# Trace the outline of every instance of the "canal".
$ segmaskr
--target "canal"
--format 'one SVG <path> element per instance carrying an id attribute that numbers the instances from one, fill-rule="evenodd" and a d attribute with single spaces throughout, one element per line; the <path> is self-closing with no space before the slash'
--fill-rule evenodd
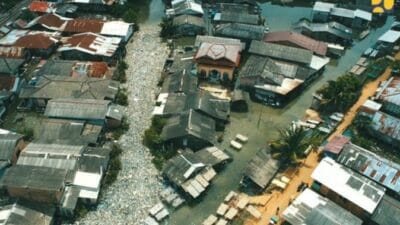
<path id="1" fill-rule="evenodd" d="M 218 147 L 226 149 L 233 155 L 234 160 L 218 175 L 205 195 L 200 202 L 189 206 L 185 206 L 172 213 L 168 222 L 171 225 L 199 225 L 210 214 L 215 212 L 218 206 L 223 200 L 230 190 L 238 190 L 242 172 L 248 162 L 261 147 L 266 145 L 267 142 L 276 138 L 278 129 L 287 126 L 293 120 L 303 117 L 306 109 L 310 106 L 312 99 L 312 94 L 327 81 L 334 79 L 343 74 L 357 62 L 361 54 L 376 41 L 378 37 L 388 29 L 393 21 L 390 17 L 384 26 L 371 32 L 364 40 L 354 43 L 353 47 L 333 65 L 328 65 L 322 77 L 316 81 L 296 99 L 284 108 L 280 109 L 276 109 L 258 104 L 253 103 L 249 101 L 249 112 L 244 114 L 235 113 L 231 114 L 231 122 L 226 128 L 224 140 Z M 289 30 L 295 22 L 304 17 L 310 18 L 311 8 L 295 7 L 285 7 L 263 3 L 261 6 L 270 31 L 280 31 Z M 144 21 L 144 25 L 157 25 L 161 19 L 163 13 L 161 0 L 152 0 L 149 10 L 148 19 Z M 242 150 L 238 152 L 229 148 L 229 143 L 238 132 L 249 137 L 249 142 L 245 144 Z"/>

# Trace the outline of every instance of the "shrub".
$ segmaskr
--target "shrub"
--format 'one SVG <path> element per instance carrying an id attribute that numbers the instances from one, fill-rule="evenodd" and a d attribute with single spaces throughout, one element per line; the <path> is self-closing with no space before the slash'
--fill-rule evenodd
<path id="1" fill-rule="evenodd" d="M 115 102 L 120 105 L 125 106 L 127 106 L 129 104 L 128 101 L 128 97 L 126 91 L 126 89 L 120 89 L 117 94 L 116 97 Z"/>

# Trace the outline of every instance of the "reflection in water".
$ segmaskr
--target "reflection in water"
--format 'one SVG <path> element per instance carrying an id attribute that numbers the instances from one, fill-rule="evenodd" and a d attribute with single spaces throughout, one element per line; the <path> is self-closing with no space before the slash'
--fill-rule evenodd
<path id="1" fill-rule="evenodd" d="M 172 214 L 168 223 L 171 225 L 195 225 L 199 224 L 210 214 L 215 212 L 219 204 L 230 190 L 237 190 L 241 177 L 241 173 L 249 160 L 252 158 L 259 148 L 266 145 L 267 142 L 277 137 L 277 128 L 287 126 L 292 120 L 297 119 L 303 116 L 306 109 L 310 106 L 312 93 L 322 86 L 328 80 L 335 79 L 349 69 L 356 63 L 361 53 L 371 46 L 384 31 L 388 29 L 394 18 L 389 18 L 384 27 L 372 31 L 368 37 L 360 42 L 356 42 L 352 49 L 347 51 L 345 55 L 335 63 L 328 65 L 323 76 L 315 82 L 296 99 L 282 109 L 276 109 L 249 102 L 249 113 L 243 114 L 239 114 L 235 113 L 231 115 L 231 123 L 227 126 L 224 137 L 224 142 L 218 146 L 222 149 L 226 149 L 233 155 L 234 161 L 226 166 L 226 167 L 212 183 L 211 187 L 201 201 L 190 206 L 184 206 Z M 289 30 L 293 24 L 302 18 L 310 16 L 311 9 L 302 7 L 282 7 L 266 3 L 261 6 L 268 25 L 271 31 Z M 130 4 L 134 4 L 133 8 L 137 9 L 140 21 L 148 25 L 155 25 L 159 23 L 164 14 L 164 6 L 162 0 L 128 0 Z M 240 152 L 234 151 L 229 147 L 229 142 L 237 133 L 241 133 L 249 137 L 249 141 Z"/>

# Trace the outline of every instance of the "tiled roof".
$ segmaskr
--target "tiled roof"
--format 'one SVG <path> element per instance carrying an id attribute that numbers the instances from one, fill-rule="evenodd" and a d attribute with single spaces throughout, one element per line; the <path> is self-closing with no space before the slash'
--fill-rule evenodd
<path id="1" fill-rule="evenodd" d="M 199 49 L 195 56 L 195 59 L 204 58 L 208 58 L 214 60 L 226 59 L 233 63 L 234 63 L 238 66 L 239 64 L 241 47 L 237 45 L 212 44 L 206 42 L 201 44 Z"/>

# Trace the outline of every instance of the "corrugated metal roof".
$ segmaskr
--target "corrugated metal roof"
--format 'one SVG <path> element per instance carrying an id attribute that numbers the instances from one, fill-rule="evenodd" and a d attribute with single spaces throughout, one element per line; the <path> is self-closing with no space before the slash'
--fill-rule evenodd
<path id="1" fill-rule="evenodd" d="M 2 38 L 0 40 L 0 45 L 19 47 L 25 48 L 36 49 L 48 49 L 60 41 L 58 39 L 60 34 L 56 33 L 45 32 L 39 31 L 16 30 L 12 30 L 12 31 Z"/>
<path id="2" fill-rule="evenodd" d="M 188 111 L 190 112 L 186 112 L 178 116 L 173 117 L 168 119 L 167 123 L 164 127 L 160 136 L 165 141 L 172 139 L 183 137 L 188 135 L 192 135 L 207 142 L 211 144 L 215 142 L 215 121 L 212 119 L 193 110 Z"/>
<path id="3" fill-rule="evenodd" d="M 400 119 L 397 118 L 385 113 L 379 111 L 374 114 L 370 127 L 374 130 L 380 133 L 396 140 L 400 140 Z"/>
<path id="4" fill-rule="evenodd" d="M 7 188 L 22 188 L 38 190 L 51 191 L 60 191 L 64 188 L 66 179 L 68 174 L 68 170 L 60 169 L 55 169 L 43 167 L 15 165 L 6 170 L 3 176 L 0 180 L 0 186 Z"/>
<path id="5" fill-rule="evenodd" d="M 19 97 L 22 98 L 36 98 L 51 99 L 55 98 L 96 99 L 114 99 L 119 87 L 119 82 L 108 79 L 104 79 L 85 77 L 74 78 L 70 77 L 56 76 L 40 76 L 37 83 L 35 85 L 31 85 L 27 84 L 22 87 Z"/>
<path id="6" fill-rule="evenodd" d="M 81 156 L 81 155 L 85 148 L 85 146 L 81 145 L 72 145 L 52 144 L 33 143 L 29 143 L 26 147 L 23 152 L 27 154 L 48 154 L 53 155 L 68 156 L 77 157 Z"/>
<path id="7" fill-rule="evenodd" d="M 294 62 L 301 63 L 309 65 L 311 63 L 312 57 L 312 52 L 308 50 L 297 48 L 282 45 L 270 43 L 266 43 L 259 41 L 252 41 L 249 50 L 250 53 L 260 55 L 266 56 L 277 59 L 289 61 Z"/>
<path id="8" fill-rule="evenodd" d="M 295 28 L 299 28 L 313 33 L 317 33 L 324 32 L 334 35 L 343 39 L 349 40 L 352 39 L 352 33 L 353 33 L 352 29 L 345 26 L 341 24 L 336 22 L 322 23 L 310 23 L 309 21 L 303 20 L 302 19 L 295 27 Z"/>
<path id="9" fill-rule="evenodd" d="M 400 31 L 390 30 L 389 30 L 386 32 L 381 36 L 380 36 L 378 40 L 383 42 L 394 43 L 398 41 L 400 37 Z"/>
<path id="10" fill-rule="evenodd" d="M 0 160 L 9 161 L 11 161 L 12 157 L 15 152 L 18 141 L 22 139 L 23 136 L 15 133 L 10 133 L 8 134 L 0 134 Z"/>
<path id="11" fill-rule="evenodd" d="M 45 157 L 29 156 L 29 154 L 21 154 L 18 159 L 17 164 L 18 165 L 23 165 L 34 166 L 50 168 L 63 169 L 74 170 L 76 167 L 77 163 L 77 159 L 75 158 L 65 159 Z"/>
<path id="12" fill-rule="evenodd" d="M 55 207 L 47 205 L 39 204 L 34 204 L 26 202 L 18 201 L 19 202 L 12 205 L 3 206 L 0 211 L 1 218 L 0 219 L 2 224 L 7 225 L 49 225 L 53 224 L 53 219 L 55 212 Z"/>
<path id="13" fill-rule="evenodd" d="M 381 101 L 384 103 L 391 103 L 395 105 L 400 106 L 400 78 L 395 76 L 393 76 L 388 80 L 382 83 L 381 87 L 378 90 L 378 92 L 376 96 L 377 100 Z"/>
<path id="14" fill-rule="evenodd" d="M 48 102 L 44 115 L 48 117 L 59 118 L 77 119 L 84 120 L 104 120 L 108 111 L 109 106 L 111 102 L 106 100 L 88 99 L 53 99 Z"/>
<path id="15" fill-rule="evenodd" d="M 244 49 L 245 45 L 238 39 L 227 38 L 211 36 L 199 35 L 197 35 L 196 38 L 195 42 L 195 46 L 198 47 L 204 42 L 215 44 L 220 44 L 233 45 L 237 45 L 242 46 L 242 49 Z"/>
<path id="16" fill-rule="evenodd" d="M 254 25 L 237 23 L 225 23 L 227 24 L 218 25 L 215 30 L 215 35 L 240 39 L 247 40 L 260 40 L 264 37 L 265 31 L 265 27 L 263 26 Z"/>
<path id="17" fill-rule="evenodd" d="M 102 56 L 111 57 L 115 54 L 122 40 L 121 38 L 113 37 L 105 37 L 97 34 L 91 33 L 80 33 L 67 38 L 63 42 L 62 46 L 56 50 L 59 52 L 61 52 L 74 50 L 83 52 L 89 54 L 94 55 L 98 55 Z"/>
<path id="18" fill-rule="evenodd" d="M 364 222 L 352 214 L 327 198 L 326 198 L 307 188 L 303 191 L 283 213 L 284 219 L 292 225 L 333 225 L 337 224 L 346 225 L 360 225 Z"/>
<path id="19" fill-rule="evenodd" d="M 258 15 L 250 14 L 249 14 L 245 12 L 239 13 L 224 11 L 220 13 L 217 13 L 214 18 L 215 21 L 225 23 L 240 23 L 247 24 L 258 25 L 260 21 L 260 17 Z"/>
<path id="20" fill-rule="evenodd" d="M 379 156 L 363 148 L 353 144 L 347 144 L 344 148 L 341 153 L 337 159 L 338 162 L 348 167 L 386 187 L 400 194 L 400 165 Z"/>
<path id="21" fill-rule="evenodd" d="M 264 40 L 266 42 L 274 43 L 278 42 L 289 42 L 301 48 L 303 48 L 309 50 L 319 55 L 325 56 L 327 52 L 328 47 L 326 43 L 319 41 L 313 39 L 302 34 L 290 31 L 285 31 L 281 32 L 270 32 L 265 35 Z"/>
<path id="22" fill-rule="evenodd" d="M 25 56 L 25 48 L 21 47 L 5 46 L 0 46 L 0 57 L 5 58 L 24 58 Z"/>
<path id="23" fill-rule="evenodd" d="M 250 179 L 261 188 L 264 189 L 270 182 L 275 176 L 279 169 L 279 162 L 271 157 L 270 151 L 265 149 L 260 149 L 256 154 L 250 161 L 247 165 L 244 171 L 244 176 Z"/>
<path id="24" fill-rule="evenodd" d="M 179 15 L 181 16 L 174 17 L 173 20 L 173 24 L 174 26 L 178 26 L 187 24 L 194 25 L 200 27 L 205 27 L 205 22 L 203 18 L 195 16 L 189 15 Z"/>
<path id="25" fill-rule="evenodd" d="M 377 208 L 371 217 L 371 220 L 380 225 L 396 225 L 400 224 L 400 202 L 397 200 L 387 195 L 385 195 L 381 201 Z"/>
<path id="26" fill-rule="evenodd" d="M 338 135 L 340 136 L 336 136 L 331 140 L 324 146 L 323 150 L 326 151 L 336 154 L 338 154 L 341 152 L 345 145 L 349 143 L 350 142 L 350 138 L 346 136 Z"/>
<path id="27" fill-rule="evenodd" d="M 372 214 L 383 197 L 386 190 L 385 188 L 377 184 L 373 181 L 359 174 L 352 171 L 352 170 L 337 163 L 332 159 L 326 156 L 320 163 L 313 172 L 311 176 L 314 180 L 320 183 L 342 197 L 350 201 L 364 210 L 369 213 Z"/>
<path id="28" fill-rule="evenodd" d="M 30 11 L 35 12 L 49 13 L 54 11 L 55 9 L 55 3 L 43 1 L 33 1 L 28 7 Z"/>

